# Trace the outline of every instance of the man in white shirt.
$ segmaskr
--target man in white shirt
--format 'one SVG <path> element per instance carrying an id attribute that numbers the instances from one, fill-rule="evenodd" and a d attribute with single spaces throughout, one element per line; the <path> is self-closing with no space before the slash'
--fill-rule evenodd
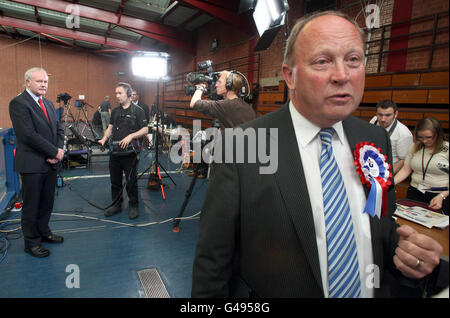
<path id="1" fill-rule="evenodd" d="M 381 100 L 376 106 L 376 115 L 370 121 L 370 123 L 380 126 L 386 129 L 390 137 L 392 149 L 393 163 L 393 173 L 394 175 L 402 168 L 408 149 L 413 142 L 413 137 L 411 132 L 408 127 L 403 124 L 397 119 L 398 113 L 398 108 L 396 103 L 390 100 Z"/>

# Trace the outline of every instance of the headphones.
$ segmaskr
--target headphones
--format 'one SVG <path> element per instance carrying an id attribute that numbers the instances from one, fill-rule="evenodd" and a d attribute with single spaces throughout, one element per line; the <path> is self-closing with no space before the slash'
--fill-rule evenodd
<path id="1" fill-rule="evenodd" d="M 226 84 L 225 86 L 228 91 L 232 90 L 233 84 L 233 73 L 236 71 L 230 71 L 227 77 Z"/>
<path id="2" fill-rule="evenodd" d="M 124 88 L 126 92 L 127 97 L 131 97 L 132 95 L 132 88 L 130 84 L 124 82 L 120 82 L 116 85 L 119 86 L 124 87 Z"/>

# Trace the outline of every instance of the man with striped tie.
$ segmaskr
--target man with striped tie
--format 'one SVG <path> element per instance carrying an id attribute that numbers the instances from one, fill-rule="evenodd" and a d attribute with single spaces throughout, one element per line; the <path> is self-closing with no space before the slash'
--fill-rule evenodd
<path id="1" fill-rule="evenodd" d="M 278 110 L 243 125 L 243 129 L 252 128 L 267 135 L 266 145 L 278 135 L 278 168 L 275 173 L 263 175 L 258 172 L 262 162 L 238 164 L 228 163 L 215 165 L 202 211 L 199 236 L 194 263 L 192 297 L 248 296 L 267 297 L 392 297 L 383 278 L 386 271 L 393 272 L 399 280 L 412 286 L 431 273 L 439 263 L 442 247 L 433 239 L 417 233 L 408 226 L 397 227 L 391 216 L 395 209 L 395 192 L 393 184 L 387 192 L 387 215 L 381 218 L 363 213 L 368 192 L 356 171 L 353 154 L 356 146 L 362 142 L 374 143 L 392 164 L 391 147 L 388 135 L 385 130 L 351 116 L 361 101 L 364 89 L 365 75 L 363 34 L 358 26 L 346 16 L 337 12 L 321 12 L 298 21 L 292 30 L 287 43 L 282 72 L 290 92 L 290 101 Z M 271 133 L 275 127 L 277 134 Z"/>

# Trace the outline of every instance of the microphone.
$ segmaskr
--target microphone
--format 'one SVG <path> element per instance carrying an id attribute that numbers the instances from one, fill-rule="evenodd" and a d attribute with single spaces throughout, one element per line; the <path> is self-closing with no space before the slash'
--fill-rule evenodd
<path id="1" fill-rule="evenodd" d="M 82 143 L 84 144 L 86 142 L 87 138 L 79 134 L 78 132 L 73 125 L 70 125 L 68 128 L 72 131 L 73 135 Z"/>
<path id="2" fill-rule="evenodd" d="M 71 125 L 67 128 L 69 128 L 75 137 L 77 139 L 83 144 L 85 144 L 89 146 L 93 144 L 100 145 L 101 147 L 101 151 L 103 151 L 105 150 L 105 146 L 102 145 L 96 141 L 87 138 L 87 137 L 80 135 L 73 125 Z"/>

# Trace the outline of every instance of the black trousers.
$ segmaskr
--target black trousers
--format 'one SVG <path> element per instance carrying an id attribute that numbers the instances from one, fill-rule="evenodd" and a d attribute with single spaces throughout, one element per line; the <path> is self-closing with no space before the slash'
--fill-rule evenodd
<path id="1" fill-rule="evenodd" d="M 409 186 L 407 193 L 407 199 L 410 199 L 416 201 L 422 202 L 428 204 L 429 204 L 434 197 L 439 194 L 431 192 L 427 192 L 423 193 L 416 189 L 415 187 Z M 442 210 L 444 214 L 448 215 L 449 213 L 449 198 L 447 197 L 443 202 L 441 211 Z"/>
<path id="2" fill-rule="evenodd" d="M 49 226 L 49 222 L 54 203 L 54 198 L 57 174 L 57 170 L 51 170 L 46 173 L 21 173 L 23 207 L 21 217 L 21 223 L 23 235 L 24 237 L 25 247 L 29 248 L 41 244 L 41 236 L 48 236 L 52 234 Z"/>
<path id="3" fill-rule="evenodd" d="M 118 203 L 121 203 L 123 200 L 121 192 L 120 192 L 123 186 L 122 181 L 123 173 L 125 173 L 125 177 L 128 181 L 126 187 L 127 192 L 129 199 L 129 205 L 136 206 L 138 205 L 138 198 L 137 175 L 137 170 L 138 160 L 135 154 L 131 154 L 124 156 L 110 155 L 109 167 L 110 173 L 111 187 L 112 201 L 116 200 L 119 195 L 120 197 Z"/>

